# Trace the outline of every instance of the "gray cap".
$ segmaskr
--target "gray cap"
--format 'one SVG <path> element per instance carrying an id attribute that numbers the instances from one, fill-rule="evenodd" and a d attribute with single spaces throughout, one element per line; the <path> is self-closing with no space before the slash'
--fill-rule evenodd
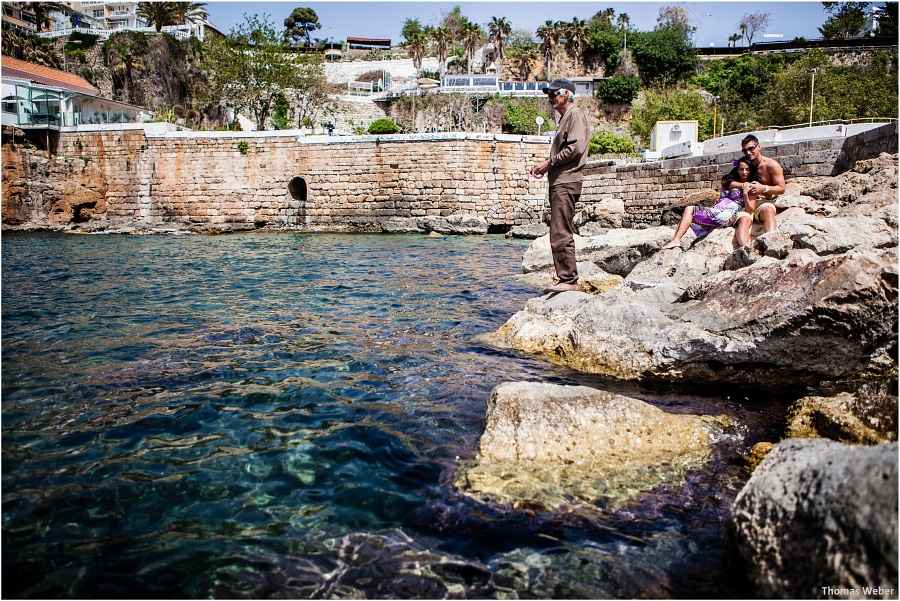
<path id="1" fill-rule="evenodd" d="M 557 91 L 561 89 L 566 89 L 574 93 L 576 90 L 575 86 L 570 80 L 563 78 L 557 78 L 552 81 L 547 87 L 543 89 L 543 93 L 547 94 L 551 91 Z"/>

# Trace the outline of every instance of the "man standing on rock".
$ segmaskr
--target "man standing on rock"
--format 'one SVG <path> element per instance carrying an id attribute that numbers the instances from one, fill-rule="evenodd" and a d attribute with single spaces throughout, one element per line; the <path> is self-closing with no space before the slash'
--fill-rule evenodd
<path id="1" fill-rule="evenodd" d="M 550 105 L 561 117 L 550 148 L 550 159 L 533 166 L 531 172 L 534 177 L 541 177 L 548 172 L 550 208 L 551 208 L 550 235 L 551 250 L 558 279 L 558 283 L 543 292 L 547 293 L 578 290 L 578 278 L 574 240 L 575 228 L 573 222 L 576 203 L 581 195 L 583 179 L 583 168 L 587 161 L 590 132 L 587 116 L 580 108 L 574 105 L 575 87 L 571 80 L 560 78 L 552 81 L 543 91 L 547 94 Z"/>
<path id="2" fill-rule="evenodd" d="M 748 203 L 738 215 L 735 227 L 737 240 L 742 246 L 748 243 L 750 238 L 750 230 L 753 223 L 762 223 L 764 232 L 773 231 L 776 227 L 776 208 L 773 200 L 775 196 L 785 193 L 785 180 L 782 168 L 776 160 L 762 155 L 759 141 L 754 135 L 749 134 L 741 142 L 742 152 L 748 159 L 756 165 L 760 181 L 750 183 L 750 192 L 758 196 L 757 206 L 752 206 Z"/>

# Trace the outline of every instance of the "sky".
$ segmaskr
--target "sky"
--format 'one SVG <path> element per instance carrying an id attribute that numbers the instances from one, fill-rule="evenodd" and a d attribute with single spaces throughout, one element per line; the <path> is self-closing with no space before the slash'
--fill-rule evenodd
<path id="1" fill-rule="evenodd" d="M 268 15 L 269 20 L 280 32 L 285 18 L 297 7 L 310 7 L 316 12 L 322 27 L 312 37 L 340 41 L 348 37 L 389 38 L 396 44 L 403 42 L 399 32 L 407 19 L 418 19 L 421 25 L 435 25 L 457 4 L 469 20 L 483 26 L 494 17 L 505 17 L 514 29 L 524 29 L 532 33 L 546 21 L 570 21 L 574 18 L 589 19 L 604 8 L 613 8 L 617 15 L 627 13 L 633 28 L 646 31 L 654 28 L 660 7 L 676 4 L 685 7 L 696 30 L 693 40 L 697 46 L 726 46 L 730 35 L 739 31 L 737 25 L 745 14 L 768 13 L 770 24 L 764 34 L 771 36 L 765 39 L 759 37 L 753 41 L 788 41 L 798 37 L 813 39 L 821 37 L 817 28 L 823 25 L 827 16 L 820 1 L 728 1 L 674 2 L 538 1 L 527 0 L 505 1 L 487 1 L 463 0 L 452 2 L 422 0 L 393 2 L 343 0 L 324 2 L 305 2 L 300 0 L 270 2 L 207 2 L 211 23 L 226 34 L 243 21 L 244 14 Z"/>

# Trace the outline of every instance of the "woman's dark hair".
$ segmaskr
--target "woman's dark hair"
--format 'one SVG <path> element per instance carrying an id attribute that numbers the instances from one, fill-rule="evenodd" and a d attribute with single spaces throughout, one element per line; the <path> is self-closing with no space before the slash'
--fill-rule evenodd
<path id="1" fill-rule="evenodd" d="M 747 164 L 750 170 L 748 181 L 761 181 L 759 175 L 756 165 L 752 161 L 745 157 L 741 157 L 734 162 L 734 167 L 728 174 L 723 177 L 721 184 L 721 189 L 727 190 L 732 182 L 740 180 L 738 172 L 740 163 L 744 163 Z"/>

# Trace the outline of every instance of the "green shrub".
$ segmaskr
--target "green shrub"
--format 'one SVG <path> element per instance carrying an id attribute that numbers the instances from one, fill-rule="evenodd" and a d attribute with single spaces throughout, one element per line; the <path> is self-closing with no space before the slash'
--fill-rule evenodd
<path id="1" fill-rule="evenodd" d="M 537 135 L 538 127 L 535 121 L 536 117 L 540 116 L 544 118 L 545 128 L 552 127 L 551 115 L 547 108 L 547 102 L 537 98 L 503 98 L 505 123 L 502 128 L 504 133 L 524 135 Z"/>
<path id="2" fill-rule="evenodd" d="M 237 149 L 242 155 L 246 155 L 248 151 L 248 143 L 244 140 L 240 140 L 237 145 Z"/>
<path id="3" fill-rule="evenodd" d="M 628 104 L 634 101 L 637 96 L 640 89 L 640 79 L 636 76 L 631 76 L 627 77 L 611 77 L 597 82 L 597 95 L 602 101 L 613 104 Z"/>
<path id="4" fill-rule="evenodd" d="M 594 135 L 590 138 L 589 145 L 589 155 L 606 154 L 621 154 L 634 155 L 638 154 L 636 144 L 632 139 L 615 135 L 609 132 L 604 131 Z"/>
<path id="5" fill-rule="evenodd" d="M 392 120 L 384 118 L 385 119 L 379 119 L 371 123 L 367 131 L 370 134 L 394 134 L 399 132 L 399 128 L 397 126 Z"/>
<path id="6" fill-rule="evenodd" d="M 284 95 L 279 93 L 275 98 L 271 122 L 276 130 L 281 130 L 290 129 L 293 124 L 291 117 L 289 115 L 289 104 Z"/>
<path id="7" fill-rule="evenodd" d="M 675 88 L 657 90 L 644 90 L 637 102 L 633 104 L 632 117 L 628 126 L 631 134 L 640 138 L 643 145 L 649 147 L 652 130 L 658 121 L 682 120 L 698 120 L 698 140 L 704 140 L 711 136 L 713 109 L 699 92 L 695 90 L 683 90 Z"/>

